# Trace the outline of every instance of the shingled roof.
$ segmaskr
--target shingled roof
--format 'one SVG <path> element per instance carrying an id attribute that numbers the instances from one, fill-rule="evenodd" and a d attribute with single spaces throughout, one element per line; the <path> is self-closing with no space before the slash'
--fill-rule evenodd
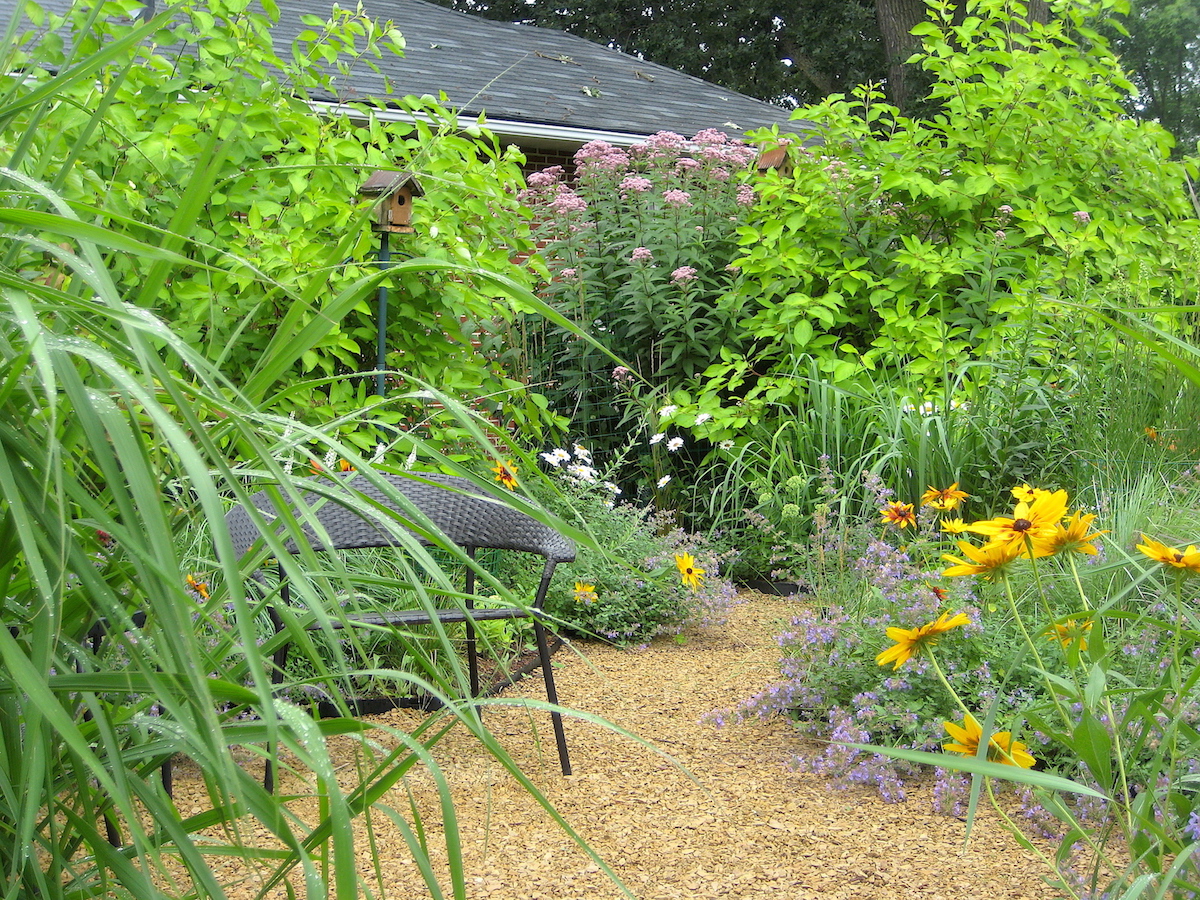
<path id="1" fill-rule="evenodd" d="M 364 63 L 353 64 L 346 75 L 338 75 L 337 96 L 312 97 L 331 105 L 368 98 L 385 101 L 390 96 L 447 95 L 446 105 L 465 116 L 486 115 L 488 127 L 502 139 L 548 147 L 575 148 L 595 138 L 626 146 L 659 131 L 672 131 L 688 137 L 710 127 L 736 137 L 751 129 L 779 124 L 784 131 L 812 132 L 809 122 L 789 122 L 789 111 L 725 88 L 557 30 L 481 19 L 421 0 L 362 0 L 363 11 L 374 20 L 391 21 L 406 39 L 405 55 L 374 60 L 378 73 Z M 335 0 L 275 0 L 281 17 L 271 34 L 278 47 L 287 47 L 307 26 L 300 20 L 305 14 L 328 20 Z M 0 0 L 0 12 L 5 20 L 13 14 L 18 0 Z M 38 0 L 44 7 L 63 12 L 70 0 Z M 162 8 L 167 0 L 143 0 L 150 9 Z"/>
<path id="2" fill-rule="evenodd" d="M 340 82 L 345 97 L 385 97 L 387 78 L 396 96 L 446 93 L 449 106 L 466 115 L 486 114 L 490 128 L 497 133 L 579 144 L 598 136 L 616 143 L 632 142 L 659 131 L 673 131 L 689 137 L 710 127 L 738 137 L 746 130 L 788 122 L 789 111 L 702 80 L 557 30 L 485 20 L 419 0 L 362 0 L 365 13 L 373 18 L 392 21 L 406 39 L 405 56 L 379 61 L 379 75 L 361 66 Z M 300 15 L 329 16 L 331 0 L 279 0 L 281 19 L 272 36 L 289 43 L 301 29 Z M 803 130 L 803 123 L 791 123 L 786 130 Z"/>

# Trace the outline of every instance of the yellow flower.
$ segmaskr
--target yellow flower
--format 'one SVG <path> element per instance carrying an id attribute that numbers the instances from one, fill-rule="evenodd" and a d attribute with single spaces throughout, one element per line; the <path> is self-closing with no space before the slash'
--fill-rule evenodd
<path id="1" fill-rule="evenodd" d="M 510 490 L 515 490 L 518 485 L 518 481 L 516 477 L 516 466 L 509 460 L 507 464 L 499 462 L 490 469 L 496 474 L 494 479 Z"/>
<path id="2" fill-rule="evenodd" d="M 902 529 L 910 525 L 916 526 L 916 519 L 913 509 L 913 505 L 897 501 L 889 502 L 881 511 L 883 524 L 892 524 Z"/>
<path id="3" fill-rule="evenodd" d="M 351 472 L 356 470 L 347 459 L 340 459 L 338 464 L 340 472 Z"/>
<path id="4" fill-rule="evenodd" d="M 941 531 L 951 534 L 957 534 L 966 532 L 968 527 L 962 518 L 947 518 L 941 520 L 940 525 Z"/>
<path id="5" fill-rule="evenodd" d="M 1037 761 L 1028 752 L 1025 744 L 1013 740 L 1010 732 L 994 732 L 989 739 L 987 757 L 989 761 L 1025 768 L 1032 768 Z M 961 726 L 951 722 L 944 722 L 945 730 L 956 742 L 943 744 L 943 749 L 947 752 L 957 753 L 970 757 L 977 756 L 982 735 L 982 728 L 973 716 L 967 713 Z"/>
<path id="6" fill-rule="evenodd" d="M 921 506 L 928 506 L 941 511 L 949 511 L 955 509 L 964 500 L 971 495 L 958 489 L 958 482 L 956 482 L 946 489 L 937 489 L 930 485 L 921 498 Z"/>
<path id="7" fill-rule="evenodd" d="M 1080 622 L 1072 618 L 1064 622 L 1052 624 L 1045 633 L 1048 638 L 1059 641 L 1063 649 L 1068 649 L 1072 644 L 1077 642 L 1081 651 L 1085 651 L 1087 647 L 1087 636 L 1092 629 L 1093 623 L 1091 619 L 1086 619 Z"/>
<path id="8" fill-rule="evenodd" d="M 577 581 L 574 586 L 574 598 L 577 602 L 590 604 L 596 601 L 598 597 L 593 584 L 581 582 Z"/>
<path id="9" fill-rule="evenodd" d="M 1065 525 L 1061 522 L 1056 523 L 1054 536 L 1034 541 L 1035 555 L 1050 555 L 1066 551 L 1072 551 L 1092 555 L 1097 554 L 1097 548 L 1090 542 L 1109 531 L 1103 530 L 1088 534 L 1092 524 L 1096 518 L 1096 514 L 1086 514 L 1076 511 Z"/>
<path id="10" fill-rule="evenodd" d="M 1034 488 L 1024 482 L 1023 484 L 1012 488 L 1011 493 L 1016 501 L 1030 503 L 1037 499 L 1038 495 L 1045 492 L 1039 489 Z"/>
<path id="11" fill-rule="evenodd" d="M 1024 546 L 1026 537 L 1035 541 L 1054 537 L 1059 522 L 1064 518 L 1068 496 L 1065 489 L 1053 492 L 1041 491 L 1032 502 L 1021 501 L 1016 504 L 1012 517 L 999 517 L 974 523 L 968 527 L 969 531 L 991 537 L 988 546 L 1014 543 Z"/>
<path id="12" fill-rule="evenodd" d="M 208 587 L 206 583 L 197 580 L 191 573 L 186 576 L 186 581 L 189 587 L 197 593 L 202 598 L 207 600 L 209 597 Z"/>
<path id="13" fill-rule="evenodd" d="M 1025 548 L 1019 544 L 986 545 L 978 548 L 966 541 L 957 541 L 958 547 L 967 559 L 962 559 L 949 554 L 944 554 L 943 559 L 955 564 L 942 572 L 942 576 L 949 577 L 972 575 L 982 575 L 988 578 L 994 578 L 1003 572 L 1006 566 L 1025 554 Z"/>
<path id="14" fill-rule="evenodd" d="M 1173 567 L 1187 570 L 1193 573 L 1200 573 L 1200 550 L 1194 545 L 1190 545 L 1184 550 L 1173 548 L 1147 537 L 1143 534 L 1143 544 L 1136 545 L 1138 549 L 1153 560 Z"/>
<path id="15" fill-rule="evenodd" d="M 955 615 L 943 614 L 935 621 L 914 629 L 907 629 L 896 627 L 889 627 L 886 632 L 889 639 L 896 641 L 895 645 L 877 655 L 876 660 L 879 665 L 894 663 L 893 670 L 897 669 L 914 655 L 918 655 L 925 647 L 935 644 L 943 633 L 959 626 L 969 624 L 970 621 L 966 614 L 960 613 Z"/>
<path id="16" fill-rule="evenodd" d="M 694 558 L 690 553 L 675 554 L 675 562 L 680 574 L 682 583 L 693 590 L 699 589 L 706 570 L 696 566 Z"/>

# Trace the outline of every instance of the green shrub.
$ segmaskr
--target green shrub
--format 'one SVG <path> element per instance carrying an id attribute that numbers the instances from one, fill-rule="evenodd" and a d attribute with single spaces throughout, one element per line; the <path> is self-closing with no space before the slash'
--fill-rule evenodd
<path id="1" fill-rule="evenodd" d="M 310 94 L 339 96 L 336 66 L 402 52 L 403 38 L 390 26 L 344 10 L 310 27 L 290 51 L 273 46 L 270 16 L 241 2 L 184 6 L 149 39 L 113 54 L 95 76 L 66 82 L 52 120 L 37 106 L 21 106 L 78 52 L 119 42 L 138 27 L 135 20 L 110 18 L 110 8 L 78 3 L 66 21 L 45 12 L 44 34 L 4 61 L 14 110 L 0 131 L 0 155 L 10 167 L 36 178 L 73 162 L 59 189 L 71 205 L 117 234 L 143 238 L 188 257 L 189 263 L 172 271 L 160 265 L 147 276 L 124 257 L 113 260 L 113 271 L 132 302 L 170 321 L 184 339 L 229 374 L 247 398 L 308 425 L 332 425 L 361 450 L 374 447 L 379 432 L 345 422 L 342 418 L 379 402 L 370 372 L 376 368 L 377 288 L 388 291 L 387 366 L 527 426 L 535 435 L 547 422 L 542 403 L 530 394 L 503 339 L 520 306 L 514 297 L 532 282 L 528 269 L 513 260 L 532 249 L 526 219 L 515 197 L 522 183 L 519 154 L 502 148 L 483 127 L 458 120 L 430 99 L 386 98 L 413 116 L 410 124 L 383 121 L 372 104 L 348 97 L 338 113 L 320 114 L 308 102 Z M 417 177 L 425 193 L 413 203 L 414 234 L 390 236 L 391 264 L 377 264 L 380 238 L 367 227 L 372 211 L 357 189 L 377 170 L 406 170 Z M 372 412 L 376 421 L 454 439 L 463 435 L 437 405 L 389 379 L 390 402 Z M 50 254 L 16 266 L 42 268 L 73 283 L 70 271 Z M 183 42 L 195 53 L 169 50 Z"/>
<path id="2" fill-rule="evenodd" d="M 714 430 L 745 416 L 732 402 L 790 399 L 800 390 L 790 374 L 797 355 L 813 355 L 827 378 L 841 382 L 863 369 L 901 369 L 916 378 L 951 379 L 970 360 L 987 358 L 1034 317 L 1061 317 L 1063 300 L 1100 305 L 1113 298 L 1155 308 L 1185 301 L 1193 281 L 1186 266 L 1197 232 L 1184 181 L 1190 166 L 1169 161 L 1170 136 L 1158 126 L 1124 117 L 1120 92 L 1129 88 L 1116 59 L 1088 22 L 1111 14 L 1112 3 L 1056 3 L 1048 24 L 1025 23 L 1024 4 L 975 0 L 956 21 L 954 3 L 933 3 L 934 21 L 921 26 L 921 64 L 936 78 L 931 92 L 939 110 L 926 120 L 905 119 L 870 87 L 799 112 L 824 138 L 822 146 L 803 150 L 794 138 L 761 132 L 759 140 L 788 146 L 791 169 L 772 170 L 756 182 L 757 200 L 740 232 L 742 280 L 721 300 L 721 310 L 740 321 L 740 333 L 708 372 L 699 407 L 715 415 Z M 1069 365 L 1074 353 L 1055 330 L 1036 346 L 1044 366 Z"/>

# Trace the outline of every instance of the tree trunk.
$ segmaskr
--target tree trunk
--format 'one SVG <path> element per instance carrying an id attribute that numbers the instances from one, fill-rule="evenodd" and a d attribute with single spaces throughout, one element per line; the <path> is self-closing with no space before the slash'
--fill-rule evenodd
<path id="1" fill-rule="evenodd" d="M 920 41 L 911 34 L 911 30 L 926 18 L 925 0 L 876 0 L 876 16 L 887 64 L 887 92 L 890 102 L 903 111 L 916 99 L 913 95 L 914 81 L 905 62 L 920 46 Z"/>

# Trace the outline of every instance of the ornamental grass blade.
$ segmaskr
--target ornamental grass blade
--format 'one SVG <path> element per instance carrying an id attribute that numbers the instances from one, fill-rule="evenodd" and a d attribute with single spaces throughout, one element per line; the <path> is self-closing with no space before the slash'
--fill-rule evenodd
<path id="1" fill-rule="evenodd" d="M 1109 796 L 1098 790 L 1063 777 L 1051 774 L 964 756 L 846 742 L 845 746 L 865 752 L 883 755 L 892 758 L 995 778 L 1047 789 L 1111 800 Z"/>

